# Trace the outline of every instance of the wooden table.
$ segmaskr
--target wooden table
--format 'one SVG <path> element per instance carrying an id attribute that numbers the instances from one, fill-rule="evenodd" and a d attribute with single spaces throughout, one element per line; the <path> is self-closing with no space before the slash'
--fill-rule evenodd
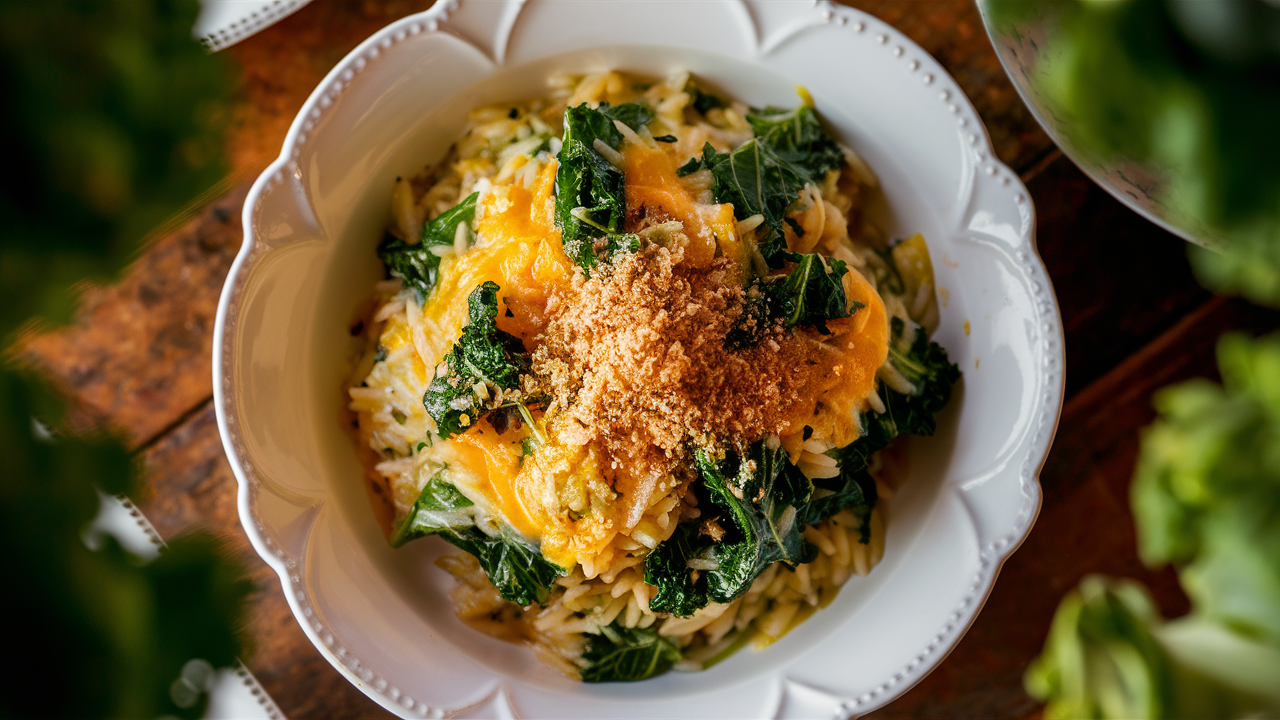
<path id="1" fill-rule="evenodd" d="M 1185 612 L 1187 605 L 1170 570 L 1146 570 L 1137 559 L 1127 493 L 1141 428 L 1152 420 L 1151 393 L 1165 384 L 1197 375 L 1214 375 L 1213 347 L 1226 328 L 1260 331 L 1280 326 L 1280 314 L 1203 291 L 1190 273 L 1182 242 L 1126 209 L 1081 174 L 1038 127 L 1000 68 L 972 1 L 898 2 L 868 0 L 853 3 L 897 26 L 942 63 L 977 106 L 1001 160 L 1020 173 L 1036 204 L 1038 243 L 1062 306 L 1067 352 L 1066 402 L 1054 446 L 1043 472 L 1044 507 L 1028 539 L 1007 563 L 985 608 L 957 648 L 931 675 L 876 717 L 1018 717 L 1038 715 L 1038 704 L 1022 691 L 1021 675 L 1039 651 L 1058 600 L 1088 572 L 1134 577 L 1150 585 L 1167 616 Z M 242 81 L 227 146 L 234 172 L 222 196 L 178 229 L 145 248 L 117 285 L 86 290 L 78 319 L 69 327 L 25 339 L 19 354 L 51 377 L 70 398 L 78 427 L 110 425 L 124 434 L 145 469 L 146 487 L 138 502 L 165 538 L 201 526 L 222 535 L 249 569 L 258 589 L 252 598 L 246 663 L 287 716 L 294 718 L 390 716 L 337 673 L 310 644 L 289 611 L 277 578 L 250 548 L 235 511 L 236 483 L 222 450 L 211 400 L 211 337 L 216 304 L 232 259 L 241 243 L 240 209 L 251 180 L 277 155 L 290 121 L 325 73 L 359 41 L 394 19 L 429 6 L 430 1 L 330 2 L 311 4 L 282 22 L 226 51 L 240 63 Z"/>

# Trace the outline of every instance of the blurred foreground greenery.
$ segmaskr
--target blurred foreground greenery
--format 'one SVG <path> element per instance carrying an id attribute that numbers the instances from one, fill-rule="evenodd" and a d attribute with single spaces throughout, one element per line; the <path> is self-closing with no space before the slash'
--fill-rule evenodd
<path id="1" fill-rule="evenodd" d="M 1221 384 L 1200 378 L 1163 389 L 1154 398 L 1158 419 L 1144 433 L 1131 491 L 1140 557 L 1152 568 L 1172 563 L 1192 606 L 1187 617 L 1165 621 L 1142 586 L 1129 580 L 1088 577 L 1059 606 L 1043 652 L 1024 677 L 1028 693 L 1046 701 L 1046 718 L 1211 718 L 1280 717 L 1280 334 L 1258 339 L 1227 333 L 1217 345 Z M 990 26 L 1038 53 L 1029 78 L 1069 147 L 1089 160 L 1121 169 L 1130 161 L 1161 171 L 1160 202 L 1227 243 L 1219 253 L 1189 244 L 1189 256 L 1201 282 L 1214 291 L 1241 294 L 1256 302 L 1280 308 L 1280 3 L 1253 0 L 1073 0 L 1067 1 L 981 0 Z"/>
<path id="2" fill-rule="evenodd" d="M 1048 702 L 1046 718 L 1227 718 L 1280 716 L 1280 333 L 1255 340 L 1229 333 L 1218 342 L 1218 361 L 1222 385 L 1199 378 L 1163 389 L 1154 397 L 1159 419 L 1144 432 L 1131 495 L 1141 558 L 1152 567 L 1174 562 L 1193 609 L 1188 616 L 1165 623 L 1142 587 L 1131 581 L 1089 577 L 1059 605 L 1043 654 L 1026 673 L 1027 692 Z"/>
<path id="3" fill-rule="evenodd" d="M 7 102 L 0 124 L 7 141 L 6 170 L 0 177 L 0 337 L 8 347 L 21 327 L 38 316 L 46 322 L 65 322 L 74 307 L 73 283 L 88 278 L 107 281 L 121 269 L 146 234 L 223 177 L 220 130 L 232 77 L 222 58 L 207 56 L 191 37 L 197 2 L 44 2 L 0 2 L 0 92 Z M 141 718 L 201 716 L 206 706 L 207 668 L 233 666 L 243 649 L 238 634 L 249 583 L 213 537 L 196 534 L 172 539 L 156 560 L 144 563 L 109 537 L 94 538 L 91 551 L 84 532 L 99 510 L 99 494 L 135 494 L 139 486 L 137 463 L 120 440 L 104 433 L 81 436 L 62 434 L 62 403 L 37 379 L 6 362 L 0 365 L 0 539 L 16 572 L 9 573 L 0 606 L 13 629 L 6 650 L 16 663 L 0 679 L 0 717 Z"/>
<path id="4" fill-rule="evenodd" d="M 1224 253 L 1189 245 L 1192 264 L 1204 285 L 1220 292 L 1238 293 L 1268 305 L 1280 305 L 1280 141 L 1276 130 L 1280 113 L 1280 5 L 1270 0 L 1207 2 L 1200 0 L 982 0 L 983 9 L 995 31 L 1015 36 L 1030 32 L 1039 53 L 1030 79 L 1071 149 L 1113 168 L 1128 160 L 1164 171 L 1159 200 L 1169 209 L 1228 242 Z"/>

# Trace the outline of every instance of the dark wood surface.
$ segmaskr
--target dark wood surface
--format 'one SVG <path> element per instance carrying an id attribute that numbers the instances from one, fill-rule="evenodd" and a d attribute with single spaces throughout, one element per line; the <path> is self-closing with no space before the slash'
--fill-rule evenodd
<path id="1" fill-rule="evenodd" d="M 986 607 L 962 641 L 932 674 L 874 717 L 1036 717 L 1040 707 L 1022 691 L 1021 675 L 1039 650 L 1060 597 L 1089 572 L 1122 575 L 1148 582 L 1167 616 L 1186 612 L 1186 603 L 1170 570 L 1144 568 L 1137 559 L 1127 491 L 1141 428 L 1152 420 L 1151 393 L 1163 385 L 1197 375 L 1214 375 L 1213 346 L 1222 331 L 1235 328 L 1257 333 L 1280 326 L 1280 314 L 1206 293 L 1191 275 L 1182 241 L 1146 222 L 1088 181 L 1053 145 L 1021 102 L 999 66 L 971 1 L 905 2 L 870 0 L 852 3 L 898 27 L 938 59 L 970 97 L 986 124 L 998 156 L 1024 178 L 1036 205 L 1038 243 L 1062 307 L 1067 352 L 1066 401 L 1054 445 L 1042 474 L 1044 505 L 1030 536 L 1004 567 Z M 223 281 L 241 241 L 240 208 L 250 182 L 277 154 L 291 120 L 323 75 L 362 39 L 396 18 L 430 6 L 429 0 L 383 2 L 327 2 L 313 4 L 226 51 L 239 63 L 242 80 L 227 149 L 234 171 L 220 196 L 181 227 L 145 248 L 117 285 L 86 289 L 81 310 L 72 326 L 22 339 L 18 357 L 44 371 L 70 399 L 76 427 L 112 426 L 136 448 L 147 482 L 138 503 L 165 538 L 201 526 L 225 537 L 257 582 L 248 624 L 252 645 L 244 661 L 287 715 L 294 718 L 390 716 L 337 673 L 310 644 L 290 613 L 275 574 L 252 552 L 236 514 L 234 477 L 223 453 L 212 411 L 210 371 L 213 317 Z"/>

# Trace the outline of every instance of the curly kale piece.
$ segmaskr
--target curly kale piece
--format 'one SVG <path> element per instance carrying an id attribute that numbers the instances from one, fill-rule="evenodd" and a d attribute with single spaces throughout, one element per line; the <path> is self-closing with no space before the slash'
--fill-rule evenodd
<path id="1" fill-rule="evenodd" d="M 769 107 L 747 115 L 747 120 L 752 125 L 754 137 L 772 149 L 779 158 L 806 174 L 809 182 L 821 183 L 828 171 L 842 167 L 845 162 L 844 152 L 830 135 L 823 130 L 813 109 L 807 105 L 801 105 L 791 110 Z"/>
<path id="2" fill-rule="evenodd" d="M 835 451 L 843 473 L 847 466 L 851 473 L 867 468 L 873 453 L 885 447 L 899 435 L 931 436 L 936 430 L 936 414 L 945 407 L 950 398 L 953 386 L 960 378 L 959 367 L 950 361 L 944 348 L 931 341 L 923 328 L 917 327 L 912 341 L 907 345 L 904 324 L 898 317 L 890 321 L 891 331 L 889 359 L 900 375 L 912 385 L 914 392 L 908 394 L 899 392 L 887 386 L 881 386 L 881 393 L 886 412 L 866 412 L 862 418 L 863 427 L 859 439 L 845 448 Z"/>
<path id="3" fill-rule="evenodd" d="M 843 284 L 843 277 L 848 271 L 845 262 L 813 254 L 797 255 L 798 263 L 785 278 L 780 280 L 757 278 L 748 289 L 746 306 L 737 326 L 726 335 L 725 346 L 735 350 L 754 346 L 760 341 L 761 333 L 775 321 L 781 320 L 784 327 L 811 326 L 826 334 L 830 334 L 826 321 L 850 316 L 864 306 L 859 302 L 850 303 Z"/>
<path id="4" fill-rule="evenodd" d="M 669 639 L 659 635 L 656 628 L 628 628 L 616 622 L 601 628 L 600 634 L 588 636 L 582 657 L 589 663 L 581 672 L 583 682 L 623 682 L 643 680 L 667 672 L 682 656 L 679 648 Z"/>
<path id="5" fill-rule="evenodd" d="M 658 590 L 650 602 L 650 608 L 657 612 L 667 612 L 680 617 L 687 617 L 708 604 L 706 577 L 700 573 L 696 576 L 688 564 L 689 559 L 705 559 L 715 541 L 711 536 L 703 532 L 698 522 L 687 522 L 678 525 L 672 536 L 658 545 L 645 559 L 644 570 L 644 581 Z"/>
<path id="6" fill-rule="evenodd" d="M 467 508 L 474 508 L 474 503 L 463 495 L 455 486 L 443 479 L 447 466 L 429 479 L 409 512 L 394 529 L 390 542 L 393 547 L 399 547 L 411 540 L 449 530 L 463 530 L 475 526 L 472 512 Z"/>
<path id="7" fill-rule="evenodd" d="M 885 399 L 886 413 L 872 414 L 880 433 L 898 435 L 932 435 L 936 428 L 935 415 L 945 407 L 950 398 L 952 388 L 961 376 L 958 366 L 950 361 L 945 349 L 929 339 L 925 328 L 916 326 L 913 339 L 908 343 L 905 334 L 904 323 L 896 317 L 891 322 L 891 339 L 889 349 L 889 360 L 900 375 L 910 383 L 913 389 L 911 393 L 901 393 L 886 387 Z"/>
<path id="8" fill-rule="evenodd" d="M 856 469 L 860 463 L 840 461 L 840 475 L 834 477 L 813 480 L 814 487 L 832 491 L 809 502 L 799 512 L 798 521 L 804 525 L 815 525 L 845 509 L 850 509 L 859 520 L 859 541 L 863 544 L 870 543 L 870 517 L 878 498 L 875 481 L 865 467 Z"/>
<path id="9" fill-rule="evenodd" d="M 704 115 L 712 109 L 728 107 L 728 103 L 721 97 L 703 89 L 691 80 L 685 87 L 685 91 L 690 95 L 691 99 L 690 106 L 700 113 Z"/>
<path id="10" fill-rule="evenodd" d="M 645 103 L 633 102 L 612 106 L 608 103 L 601 103 L 595 111 L 613 121 L 619 121 L 637 131 L 651 122 L 654 116 L 652 109 Z M 616 149 L 621 142 L 622 136 L 613 125 L 614 134 L 605 140 Z"/>
<path id="11" fill-rule="evenodd" d="M 745 593 L 760 572 L 778 560 L 794 565 L 813 561 L 817 548 L 803 539 L 803 524 L 796 519 L 813 492 L 810 482 L 788 459 L 784 450 L 770 450 L 762 441 L 753 444 L 744 457 L 732 452 L 719 462 L 702 448 L 695 455 L 702 488 L 711 503 L 701 506 L 708 518 L 700 524 L 687 524 L 678 528 L 676 536 L 660 545 L 646 560 L 645 580 L 659 589 L 649 605 L 655 610 L 685 616 L 710 602 L 728 603 Z M 688 564 L 691 559 L 709 569 L 699 571 L 696 579 Z"/>
<path id="12" fill-rule="evenodd" d="M 529 370 L 529 360 L 520 339 L 497 328 L 496 323 L 499 285 L 491 281 L 485 281 L 468 296 L 469 324 L 463 328 L 462 335 L 442 361 L 448 373 L 433 380 L 423 397 L 423 404 L 437 426 L 439 436 L 446 438 L 462 432 L 488 413 L 504 405 L 504 391 L 519 390 L 521 375 Z"/>
<path id="13" fill-rule="evenodd" d="M 474 556 L 502 597 L 521 606 L 547 602 L 556 580 L 568 572 L 544 558 L 536 548 L 531 547 L 518 538 L 507 536 L 491 536 L 475 528 L 474 504 L 445 479 L 447 465 L 427 482 L 414 505 L 394 530 L 391 540 L 392 547 L 399 547 L 411 540 L 432 535 L 436 535 Z"/>
<path id="14" fill-rule="evenodd" d="M 479 192 L 472 194 L 460 203 L 435 218 L 424 227 L 420 243 L 410 244 L 389 234 L 378 247 L 378 255 L 385 265 L 390 276 L 401 279 L 405 286 L 413 289 L 420 304 L 425 302 L 436 282 L 441 257 L 430 251 L 433 246 L 453 246 L 458 226 L 463 223 L 470 225 L 474 219 Z"/>
<path id="15" fill-rule="evenodd" d="M 846 262 L 833 259 L 826 259 L 816 253 L 803 255 L 787 278 L 768 294 L 775 300 L 778 312 L 787 327 L 805 324 L 814 325 L 824 334 L 830 334 L 825 325 L 825 320 L 849 317 L 851 313 L 843 283 L 843 277 L 847 272 Z"/>
<path id="16" fill-rule="evenodd" d="M 764 219 L 764 229 L 757 246 L 770 268 L 782 268 L 787 261 L 798 262 L 801 256 L 787 249 L 784 233 L 788 210 L 808 183 L 820 184 L 829 171 L 841 167 L 845 161 L 843 151 L 821 126 L 812 108 L 803 105 L 791 111 L 769 108 L 749 114 L 747 118 L 753 128 L 754 138 L 728 153 L 717 152 L 709 143 L 704 146 L 701 158 L 694 158 L 677 171 L 682 176 L 703 169 L 709 169 L 714 179 L 713 193 L 717 203 L 732 203 L 739 221 L 760 213 Z"/>
<path id="17" fill-rule="evenodd" d="M 785 260 L 795 260 L 795 254 L 787 251 L 783 231 L 787 211 L 809 179 L 809 175 L 778 157 L 769 146 L 756 138 L 727 153 L 718 152 L 708 143 L 704 145 L 702 157 L 694 159 L 677 170 L 679 175 L 686 175 L 702 169 L 709 169 L 714 180 L 713 191 L 716 202 L 733 204 L 735 216 L 740 220 L 759 214 L 763 216 L 760 249 L 770 267 L 781 268 Z"/>
<path id="18" fill-rule="evenodd" d="M 611 107 L 606 103 L 593 110 L 584 103 L 565 110 L 564 136 L 555 183 L 555 222 L 561 229 L 565 253 L 588 273 L 602 261 L 608 262 L 617 252 L 633 252 L 639 249 L 639 237 L 621 232 L 626 210 L 623 172 L 602 156 L 595 146 L 597 140 L 616 150 L 624 138 L 613 122 L 619 121 L 634 129 L 644 127 L 653 119 L 652 111 L 645 105 L 633 102 Z"/>

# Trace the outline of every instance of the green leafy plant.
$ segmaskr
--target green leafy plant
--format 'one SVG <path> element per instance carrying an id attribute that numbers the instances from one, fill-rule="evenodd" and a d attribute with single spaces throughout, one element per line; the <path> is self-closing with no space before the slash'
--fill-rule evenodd
<path id="1" fill-rule="evenodd" d="M 1159 419 L 1145 431 L 1131 492 L 1141 558 L 1152 567 L 1173 562 L 1193 607 L 1188 617 L 1165 622 L 1140 586 L 1132 582 L 1089 578 L 1060 604 L 1043 652 L 1026 676 L 1027 692 L 1048 702 L 1045 717 L 1176 718 L 1272 716 L 1280 712 L 1280 569 L 1280 355 L 1280 334 L 1254 340 L 1230 333 L 1219 341 L 1218 356 L 1222 385 L 1200 378 L 1161 390 L 1155 398 Z"/>
<path id="2" fill-rule="evenodd" d="M 459 226 L 465 224 L 469 226 L 474 220 L 479 193 L 475 192 L 457 205 L 441 214 L 425 225 L 419 242 L 411 244 L 399 238 L 388 235 L 378 248 L 378 256 L 383 262 L 390 276 L 401 279 L 405 286 L 413 289 L 420 304 L 425 303 L 437 281 L 437 274 L 442 257 L 431 251 L 432 247 L 445 246 L 453 247 Z"/>
<path id="3" fill-rule="evenodd" d="M 523 606 L 546 602 L 558 578 L 566 574 L 565 570 L 545 559 L 538 550 L 518 538 L 504 534 L 493 536 L 476 528 L 475 505 L 445 479 L 447 467 L 428 480 L 411 510 L 394 529 L 391 542 L 394 548 L 417 538 L 436 535 L 475 557 L 502 598 Z"/>
<path id="4" fill-rule="evenodd" d="M 622 682 L 643 680 L 666 672 L 681 659 L 681 651 L 670 639 L 660 636 L 655 628 L 628 628 L 616 622 L 601 628 L 600 634 L 589 637 L 583 652 L 583 658 L 589 664 L 581 670 L 581 677 L 586 682 Z"/>
<path id="5" fill-rule="evenodd" d="M 1218 343 L 1218 360 L 1222 385 L 1201 379 L 1166 388 L 1154 397 L 1160 419 L 1146 431 L 1131 491 L 1141 558 L 1149 565 L 1176 564 L 1182 585 L 1199 613 L 1280 648 L 1280 334 L 1254 341 L 1240 334 L 1227 334 Z"/>
<path id="6" fill-rule="evenodd" d="M 1049 720 L 1084 718 L 1222 718 L 1273 717 L 1280 709 L 1280 648 L 1240 634 L 1215 621 L 1196 614 L 1165 623 L 1144 588 L 1133 581 L 1088 576 L 1064 598 L 1055 614 L 1043 652 L 1029 667 L 1024 681 L 1029 694 L 1048 701 L 1043 714 Z"/>
<path id="7" fill-rule="evenodd" d="M 0 115 L 0 128 L 8 141 L 6 171 L 0 179 L 0 215 L 5 221 L 0 249 L 0 300 L 6 333 L 35 314 L 55 323 L 69 320 L 76 301 L 69 288 L 83 279 L 107 280 L 123 266 L 140 240 L 225 177 L 221 137 L 234 76 L 224 57 L 209 57 L 190 35 L 198 7 L 194 1 L 125 2 L 50 2 L 4 3 L 0 10 L 0 90 L 6 99 L 6 112 Z"/>
<path id="8" fill-rule="evenodd" d="M 70 286 L 87 277 L 103 281 L 119 271 L 141 239 L 224 177 L 221 134 L 232 76 L 223 58 L 209 56 L 190 38 L 197 2 L 49 2 L 0 4 L 0 90 L 9 101 L 0 119 L 9 147 L 0 201 L 0 336 L 11 341 L 14 331 L 37 314 L 46 322 L 67 321 L 77 302 Z M 0 717 L 201 717 L 208 703 L 203 688 L 182 685 L 192 667 L 233 666 L 244 647 L 238 634 L 250 585 L 219 543 L 201 533 L 172 538 L 156 560 L 144 563 L 109 537 L 94 538 L 92 550 L 83 535 L 100 507 L 99 493 L 137 495 L 138 469 L 122 441 L 106 433 L 65 435 L 61 401 L 36 378 L 5 364 L 0 370 L 0 527 L 11 568 L 0 608 L 27 631 L 11 633 L 10 653 L 19 660 L 0 682 Z"/>
<path id="9" fill-rule="evenodd" d="M 426 410 L 436 423 L 439 436 L 446 438 L 462 432 L 489 413 L 505 406 L 519 406 L 532 426 L 532 420 L 519 392 L 521 375 L 529 370 L 529 361 L 521 339 L 496 328 L 499 285 L 491 281 L 485 281 L 468 296 L 469 325 L 464 326 L 462 335 L 442 361 L 447 371 L 429 385 L 423 399 Z"/>
<path id="10" fill-rule="evenodd" d="M 634 129 L 644 127 L 652 118 L 652 112 L 646 105 L 631 103 L 611 107 L 606 102 L 594 110 L 585 104 L 565 110 L 563 145 L 559 154 L 555 188 L 555 222 L 561 229 L 565 252 L 588 274 L 602 260 L 607 261 L 617 252 L 633 252 L 639 249 L 639 237 L 621 232 L 626 211 L 623 173 L 596 150 L 595 143 L 600 142 L 616 151 L 624 138 L 613 122 L 621 122 Z"/>

